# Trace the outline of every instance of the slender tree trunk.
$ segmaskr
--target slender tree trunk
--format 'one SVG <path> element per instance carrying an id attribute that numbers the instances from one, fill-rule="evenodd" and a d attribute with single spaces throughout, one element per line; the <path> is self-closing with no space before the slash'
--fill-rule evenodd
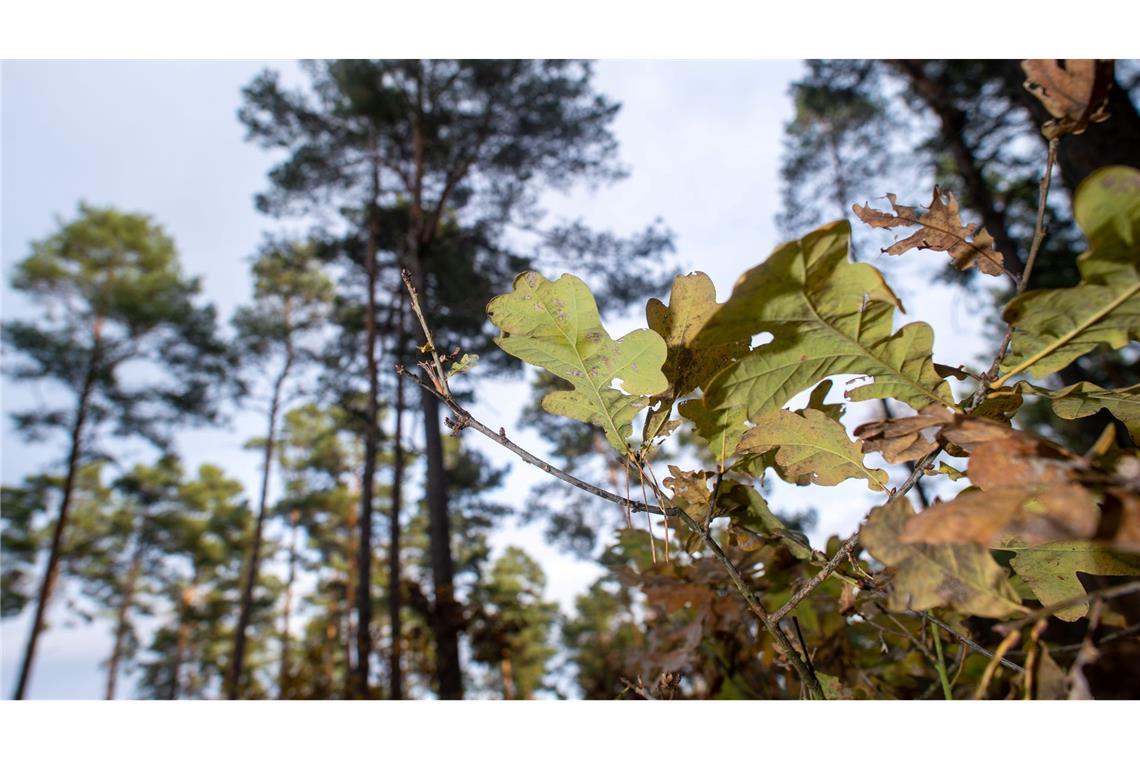
<path id="1" fill-rule="evenodd" d="M 353 653 L 356 643 L 352 616 L 356 601 L 357 560 L 358 562 L 357 542 L 351 537 L 356 536 L 358 524 L 358 505 L 354 502 L 351 507 L 348 517 L 349 539 L 345 585 L 345 594 L 343 611 L 345 676 L 344 689 L 345 699 L 353 699 L 357 693 L 357 675 L 353 666 Z"/>
<path id="2" fill-rule="evenodd" d="M 284 700 L 290 671 L 290 648 L 291 642 L 290 627 L 293 597 L 293 591 L 296 575 L 297 557 L 297 545 L 299 529 L 299 513 L 295 508 L 290 515 L 291 533 L 289 550 L 288 571 L 285 592 L 285 596 L 281 634 L 281 651 L 278 684 L 278 698 Z"/>
<path id="3" fill-rule="evenodd" d="M 984 226 L 994 239 L 996 248 L 1005 255 L 1005 267 L 1015 274 L 1020 274 L 1024 265 L 1020 250 L 1009 233 L 1005 210 L 999 207 L 992 191 L 982 172 L 982 168 L 971 146 L 967 144 L 963 131 L 966 124 L 966 114 L 956 107 L 942 83 L 929 76 L 924 62 L 919 60 L 901 60 L 890 62 L 909 82 L 913 91 L 939 119 L 942 138 L 953 159 L 957 173 L 962 181 L 966 197 L 964 201 L 980 214 Z"/>
<path id="4" fill-rule="evenodd" d="M 501 653 L 500 666 L 500 670 L 503 699 L 509 701 L 514 699 L 514 689 L 512 667 L 508 651 L 505 648 Z"/>
<path id="5" fill-rule="evenodd" d="M 13 699 L 20 700 L 25 699 L 39 638 L 43 629 L 46 610 L 56 583 L 63 546 L 63 538 L 82 452 L 82 438 L 89 409 L 89 404 L 101 360 L 101 321 L 96 319 L 93 328 L 93 345 L 83 383 L 77 402 L 71 437 L 67 468 L 60 505 L 54 525 L 47 564 L 42 578 L 30 633 L 26 645 Z"/>
<path id="6" fill-rule="evenodd" d="M 438 399 L 428 391 L 420 390 L 425 430 L 425 452 L 427 467 L 427 500 L 431 560 L 435 601 L 431 623 L 436 644 L 436 660 L 439 696 L 443 699 L 463 699 L 463 688 L 458 639 L 462 624 L 460 612 L 454 596 L 454 565 L 450 540 L 450 523 L 445 464 L 440 427 Z M 422 80 L 417 83 L 417 109 L 412 131 L 415 168 L 413 185 L 406 265 L 422 298 L 429 298 L 423 260 L 425 243 L 430 242 L 434 233 L 425 223 L 423 185 L 426 168 L 424 138 L 421 126 L 424 103 Z M 445 198 L 440 199 L 441 210 Z"/>
<path id="7" fill-rule="evenodd" d="M 379 383 L 377 353 L 376 294 L 378 276 L 376 256 L 379 244 L 379 228 L 378 206 L 380 198 L 379 151 L 374 135 L 371 147 L 371 183 L 367 221 L 366 267 L 367 271 L 366 350 L 369 392 L 367 402 L 367 430 L 365 438 L 365 456 L 362 489 L 357 595 L 357 625 L 356 629 L 357 659 L 355 671 L 357 695 L 369 696 L 369 681 L 372 646 L 372 589 L 371 584 L 373 509 L 376 463 L 379 447 Z"/>
<path id="8" fill-rule="evenodd" d="M 391 634 L 391 642 L 389 656 L 389 697 L 395 700 L 403 699 L 403 682 L 401 656 L 402 633 L 401 618 L 401 561 L 400 557 L 402 490 L 402 483 L 404 476 L 403 418 L 404 411 L 403 375 L 398 374 L 396 378 L 394 449 L 388 558 L 389 580 L 389 622 Z M 396 356 L 401 357 L 405 339 L 403 314 L 401 309 L 397 316 L 399 327 L 397 331 Z"/>
<path id="9" fill-rule="evenodd" d="M 108 671 L 105 695 L 105 700 L 114 700 L 118 674 L 125 649 L 126 638 L 129 628 L 129 611 L 133 603 L 136 586 L 142 563 L 143 545 L 137 534 L 131 562 L 122 596 L 117 609 L 117 619 L 112 652 L 107 667 Z"/>
<path id="10" fill-rule="evenodd" d="M 247 632 L 252 614 L 254 588 L 259 574 L 261 546 L 268 507 L 268 490 L 275 444 L 278 415 L 283 388 L 294 363 L 294 351 L 291 343 L 287 339 L 285 364 L 275 380 L 269 409 L 267 437 L 264 446 L 264 453 L 258 510 L 251 549 L 243 582 L 238 623 L 235 630 L 234 647 L 227 680 L 227 699 L 237 699 L 240 693 L 244 669 L 244 660 Z M 285 307 L 286 332 L 288 328 L 289 310 Z"/>
<path id="11" fill-rule="evenodd" d="M 190 584 L 181 591 L 178 615 L 179 625 L 174 656 L 172 663 L 171 688 L 169 699 L 176 700 L 180 698 L 182 691 L 182 666 L 188 642 L 190 626 L 189 619 L 189 609 L 196 592 L 199 576 L 199 571 L 196 567 Z"/>

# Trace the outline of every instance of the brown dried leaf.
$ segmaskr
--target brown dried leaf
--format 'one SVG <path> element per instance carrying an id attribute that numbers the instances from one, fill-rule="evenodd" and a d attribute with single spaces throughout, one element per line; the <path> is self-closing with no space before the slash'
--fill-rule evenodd
<path id="1" fill-rule="evenodd" d="M 1053 59 L 1032 59 L 1021 62 L 1026 75 L 1025 88 L 1039 99 L 1055 119 L 1043 125 L 1042 132 L 1050 139 L 1066 134 L 1081 134 L 1090 123 L 1102 122 L 1109 117 L 1106 110 L 1108 93 L 1114 79 L 1114 67 L 1112 60 L 1069 59 L 1061 61 Z"/>
<path id="2" fill-rule="evenodd" d="M 711 492 L 708 486 L 708 478 L 711 473 L 704 471 L 684 471 L 673 465 L 668 465 L 671 476 L 663 479 L 662 484 L 673 492 L 672 505 L 682 510 L 696 521 L 702 522 L 707 518 L 711 504 Z"/>
<path id="3" fill-rule="evenodd" d="M 938 448 L 938 443 L 923 433 L 928 430 L 940 428 L 954 420 L 953 414 L 943 406 L 933 404 L 924 408 L 916 415 L 871 422 L 861 425 L 854 430 L 854 435 L 862 441 L 863 453 L 880 452 L 886 461 L 893 464 L 917 460 Z"/>
<path id="4" fill-rule="evenodd" d="M 912 249 L 944 251 L 948 253 L 957 269 L 964 270 L 976 265 L 984 274 L 1000 276 L 1004 271 L 1002 254 L 993 248 L 993 237 L 983 228 L 979 229 L 975 223 L 963 225 L 957 200 L 951 192 L 945 193 L 946 201 L 940 188 L 935 186 L 931 204 L 924 212 L 920 208 L 901 205 L 896 202 L 896 196 L 891 193 L 886 194 L 895 215 L 857 204 L 853 206 L 854 213 L 865 223 L 872 227 L 887 229 L 898 227 L 921 226 L 916 232 L 882 250 L 891 255 L 899 255 Z"/>
<path id="5" fill-rule="evenodd" d="M 969 490 L 960 494 L 952 501 L 935 505 L 911 519 L 900 537 L 902 542 L 939 544 L 971 542 L 985 546 L 1000 546 L 1004 540 L 1015 539 L 1029 547 L 1058 541 L 1091 538 L 1096 532 L 1100 514 L 1092 495 L 1081 486 L 1070 484 L 1034 488 L 1006 487 L 987 491 Z"/>

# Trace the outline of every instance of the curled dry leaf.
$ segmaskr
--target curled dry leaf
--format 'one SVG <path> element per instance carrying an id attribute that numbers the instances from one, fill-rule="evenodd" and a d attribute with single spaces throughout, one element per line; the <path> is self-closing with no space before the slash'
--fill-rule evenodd
<path id="1" fill-rule="evenodd" d="M 897 204 L 895 194 L 885 194 L 892 207 L 894 215 L 871 208 L 869 204 L 864 206 L 854 204 L 853 211 L 864 223 L 872 227 L 884 229 L 915 226 L 921 227 L 909 236 L 881 250 L 891 255 L 900 255 L 912 249 L 944 251 L 948 253 L 957 269 L 964 270 L 976 265 L 981 272 L 999 277 L 1004 271 L 1002 254 L 993 248 L 993 237 L 983 228 L 979 229 L 975 223 L 962 224 L 959 205 L 953 193 L 946 192 L 944 201 L 942 190 L 936 186 L 930 206 L 925 209 Z"/>
<path id="2" fill-rule="evenodd" d="M 894 464 L 916 460 L 938 449 L 938 444 L 932 436 L 928 437 L 925 432 L 937 430 L 954 419 L 953 413 L 944 406 L 933 404 L 924 408 L 916 415 L 866 423 L 854 429 L 854 435 L 862 441 L 863 453 L 880 452 L 887 462 Z"/>
<path id="3" fill-rule="evenodd" d="M 1108 92 L 1113 84 L 1114 66 L 1111 60 L 1068 59 L 1062 61 L 1046 59 L 1023 60 L 1022 67 L 1026 75 L 1025 88 L 1037 97 L 1055 118 L 1044 125 L 1041 132 L 1051 139 L 1066 134 L 1081 134 L 1090 123 L 1102 122 L 1109 117 L 1106 109 Z"/>

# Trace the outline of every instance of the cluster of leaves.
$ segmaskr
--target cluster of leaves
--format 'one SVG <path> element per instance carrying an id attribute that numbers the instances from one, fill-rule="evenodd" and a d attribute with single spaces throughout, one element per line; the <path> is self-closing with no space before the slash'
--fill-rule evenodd
<path id="1" fill-rule="evenodd" d="M 659 684 L 662 673 L 680 674 L 688 694 L 705 696 L 794 694 L 796 679 L 771 665 L 797 655 L 766 636 L 746 598 L 731 594 L 732 567 L 771 608 L 783 603 L 825 563 L 822 583 L 791 604 L 803 655 L 828 696 L 918 696 L 941 683 L 944 694 L 1012 688 L 1040 697 L 1059 696 L 1083 683 L 1088 658 L 1077 658 L 1068 681 L 1037 626 L 1015 685 L 994 686 L 992 660 L 970 648 L 978 620 L 1011 621 L 998 655 L 1012 647 L 1021 626 L 1049 616 L 1071 623 L 1091 614 L 1083 576 L 1140 576 L 1140 459 L 1122 431 L 1109 426 L 1095 448 L 1082 455 L 1010 425 L 1024 395 L 1050 398 L 1056 415 L 1071 420 L 1106 408 L 1136 439 L 1138 388 L 1105 389 L 1087 382 L 1049 390 L 1018 378 L 1051 376 L 1088 353 L 1118 350 L 1140 337 L 1140 171 L 1113 166 L 1092 175 L 1077 192 L 1073 208 L 1090 247 L 1077 261 L 1083 279 L 1074 287 L 1028 291 L 1012 299 L 1003 313 L 1009 332 L 990 373 L 935 364 L 932 327 L 922 322 L 893 325 L 903 305 L 876 267 L 849 260 L 850 226 L 836 221 L 779 247 L 763 263 L 742 275 L 726 303 L 717 303 L 712 282 L 702 272 L 676 277 L 668 305 L 653 299 L 647 306 L 648 327 L 612 339 L 584 282 L 567 273 L 553 282 L 532 271 L 516 278 L 513 292 L 495 298 L 487 308 L 501 349 L 568 382 L 573 390 L 552 390 L 542 401 L 544 411 L 593 424 L 657 499 L 643 508 L 684 518 L 670 538 L 691 555 L 662 565 L 628 531 L 610 557 L 613 578 L 644 593 L 648 612 L 641 636 L 653 655 L 625 671 L 640 684 Z M 789 484 L 830 486 L 854 478 L 889 497 L 869 514 L 857 537 L 869 557 L 844 556 L 837 540 L 822 554 L 772 513 L 757 486 L 769 469 Z M 887 250 L 894 255 L 918 248 L 947 251 L 956 267 L 1003 275 L 1002 258 L 986 231 L 962 223 L 955 200 L 936 191 L 928 210 L 892 204 L 896 216 L 856 206 L 856 214 L 875 227 L 919 226 L 919 231 Z M 919 476 L 970 482 L 955 498 L 917 513 L 884 472 L 864 460 L 872 452 L 892 463 L 916 462 L 908 488 Z M 916 414 L 862 425 L 852 438 L 842 423 L 845 406 L 824 401 L 837 374 L 867 378 L 844 393 L 851 402 L 888 398 L 910 406 Z M 717 469 L 692 471 L 673 465 L 660 484 L 651 467 L 663 441 L 683 425 L 704 442 Z M 910 651 L 868 657 L 861 648 L 885 632 L 918 645 Z M 950 681 L 939 629 L 926 627 L 926 617 L 951 632 L 958 671 Z M 1118 611 L 1099 608 L 1085 629 L 1135 624 Z M 947 377 L 977 382 L 971 394 L 957 399 Z M 711 552 L 715 527 L 729 536 L 728 553 Z M 803 409 L 785 408 L 811 390 Z M 964 469 L 938 458 L 967 457 Z M 637 437 L 632 422 L 644 410 L 645 421 Z M 753 337 L 764 332 L 773 337 L 750 348 Z"/>

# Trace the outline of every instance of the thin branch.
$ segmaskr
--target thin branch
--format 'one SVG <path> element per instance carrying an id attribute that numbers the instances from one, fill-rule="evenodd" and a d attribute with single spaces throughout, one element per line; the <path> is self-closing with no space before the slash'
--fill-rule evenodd
<path id="1" fill-rule="evenodd" d="M 1140 592 L 1140 581 L 1134 581 L 1107 589 L 1094 590 L 1078 596 L 1034 610 L 1024 617 L 995 625 L 994 630 L 1003 633 L 1008 633 L 1019 629 L 1039 619 L 1047 617 L 1057 612 L 1092 599 L 1106 600 L 1134 593 Z"/>
<path id="2" fill-rule="evenodd" d="M 941 620 L 925 612 L 912 612 L 945 631 L 957 639 L 960 643 L 978 653 L 983 655 L 992 660 L 997 658 L 1001 665 L 1016 672 L 1023 672 L 1025 668 L 1002 657 L 998 659 L 996 654 L 986 649 L 971 639 L 963 635 Z"/>
<path id="3" fill-rule="evenodd" d="M 1040 248 L 1045 236 L 1044 216 L 1047 208 L 1047 201 L 1053 169 L 1056 160 L 1059 138 L 1051 138 L 1048 144 L 1048 154 L 1045 172 L 1040 184 L 1039 199 L 1034 235 L 1028 255 L 1017 289 L 1018 294 L 1022 293 L 1026 288 Z"/>

